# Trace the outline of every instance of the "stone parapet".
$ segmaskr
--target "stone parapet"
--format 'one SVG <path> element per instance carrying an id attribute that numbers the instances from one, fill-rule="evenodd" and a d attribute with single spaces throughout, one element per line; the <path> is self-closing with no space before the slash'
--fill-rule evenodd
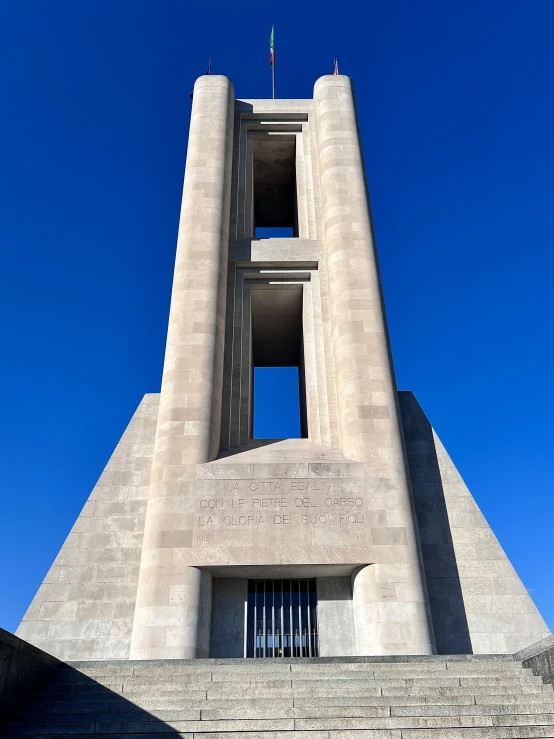
<path id="1" fill-rule="evenodd" d="M 531 669 L 534 675 L 541 676 L 544 683 L 551 685 L 554 689 L 554 636 L 551 635 L 533 645 L 522 650 L 514 655 L 515 659 L 522 660 L 523 667 Z"/>
<path id="2" fill-rule="evenodd" d="M 54 673 L 61 663 L 57 659 L 14 635 L 0 628 L 0 724 L 34 691 L 39 688 L 52 677 Z"/>

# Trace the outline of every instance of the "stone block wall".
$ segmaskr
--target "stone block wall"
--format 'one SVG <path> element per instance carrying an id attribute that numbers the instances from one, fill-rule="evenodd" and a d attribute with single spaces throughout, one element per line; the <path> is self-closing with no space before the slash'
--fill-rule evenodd
<path id="1" fill-rule="evenodd" d="M 134 613 L 146 507 L 158 406 L 158 395 L 145 395 L 25 615 L 16 633 L 45 651 L 62 659 L 127 659 Z"/>
<path id="2" fill-rule="evenodd" d="M 549 635 L 550 631 L 449 456 L 412 393 L 400 391 L 399 396 L 427 585 L 438 653 L 513 653 Z"/>

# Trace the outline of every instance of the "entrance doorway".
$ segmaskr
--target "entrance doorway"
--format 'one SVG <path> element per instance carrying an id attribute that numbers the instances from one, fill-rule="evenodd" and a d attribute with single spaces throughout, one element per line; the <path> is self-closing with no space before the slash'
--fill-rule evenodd
<path id="1" fill-rule="evenodd" d="M 315 579 L 284 579 L 280 580 L 248 580 L 248 590 L 246 624 L 246 657 L 253 658 L 307 657 L 315 657 L 319 656 L 317 618 L 317 595 Z"/>

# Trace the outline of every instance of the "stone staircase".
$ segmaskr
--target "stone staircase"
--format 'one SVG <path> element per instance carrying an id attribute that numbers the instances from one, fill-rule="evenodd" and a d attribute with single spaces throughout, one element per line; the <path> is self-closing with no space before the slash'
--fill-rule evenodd
<path id="1" fill-rule="evenodd" d="M 554 691 L 510 655 L 486 656 L 386 657 L 261 660 L 129 661 L 77 662 L 59 667 L 51 681 L 38 692 L 3 726 L 3 737 L 55 737 L 121 739 L 152 739 L 152 734 L 178 734 L 189 739 L 286 739 L 295 730 L 297 739 L 508 739 L 554 736 Z"/>

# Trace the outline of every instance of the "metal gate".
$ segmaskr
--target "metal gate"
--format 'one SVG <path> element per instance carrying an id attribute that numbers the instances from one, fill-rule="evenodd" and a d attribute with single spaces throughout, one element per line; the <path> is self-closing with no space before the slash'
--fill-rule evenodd
<path id="1" fill-rule="evenodd" d="M 317 604 L 316 583 L 315 579 L 287 579 L 283 580 L 249 580 L 246 622 L 246 657 L 253 658 L 309 657 L 318 657 Z"/>

